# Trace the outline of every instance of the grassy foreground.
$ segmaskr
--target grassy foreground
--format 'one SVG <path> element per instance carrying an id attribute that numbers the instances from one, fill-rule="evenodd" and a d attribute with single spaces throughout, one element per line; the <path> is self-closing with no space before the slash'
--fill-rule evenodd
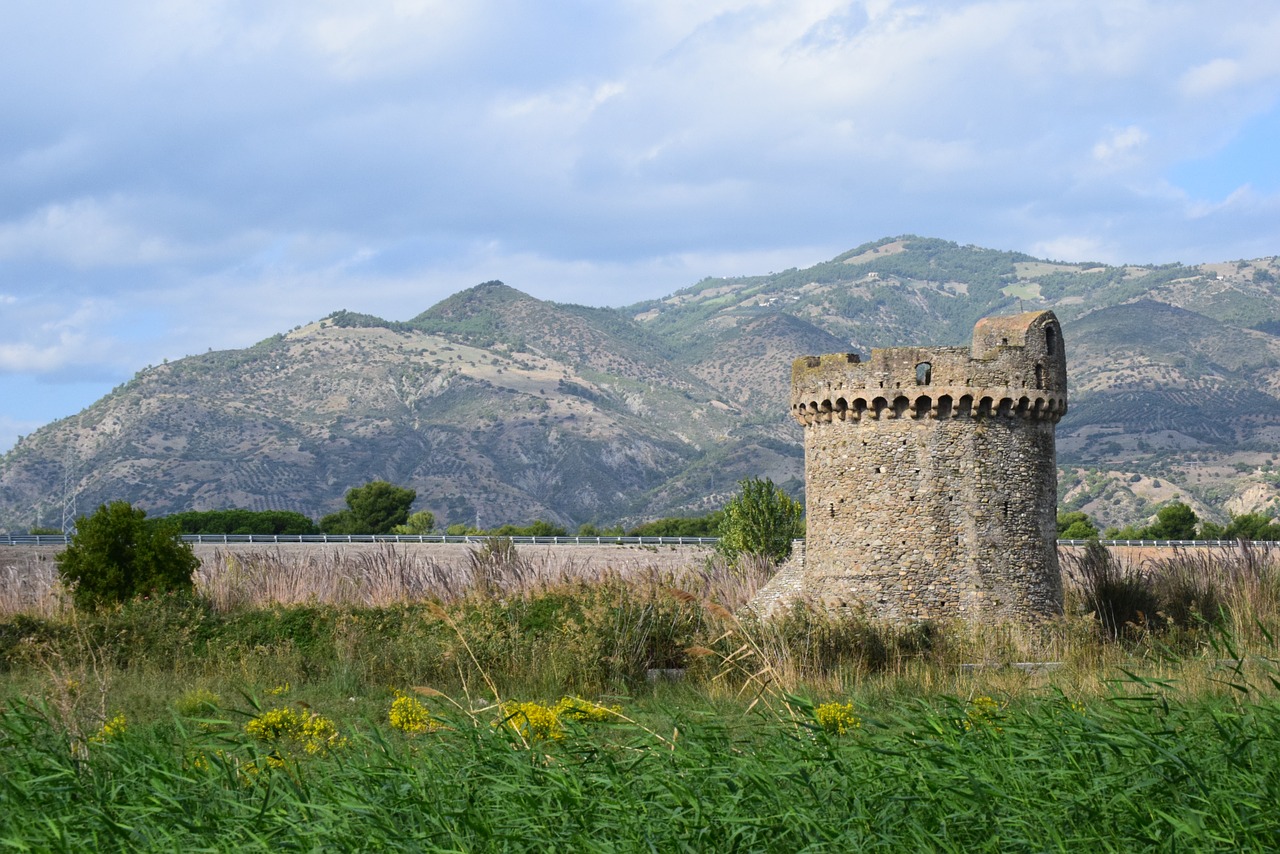
<path id="1" fill-rule="evenodd" d="M 100 733 L 78 745 L 38 707 L 11 705 L 0 716 L 0 841 L 18 850 L 525 850 L 796 851 L 1273 850 L 1280 841 L 1275 806 L 1280 795 L 1280 707 L 1273 698 L 1166 702 L 1158 685 L 1139 685 L 1140 692 L 1082 704 L 1060 697 L 1006 705 L 981 697 L 967 703 L 944 697 L 865 708 L 840 706 L 835 723 L 802 701 L 791 701 L 792 716 L 771 708 L 750 715 L 688 694 L 623 706 L 617 715 L 598 722 L 562 721 L 557 734 L 539 736 L 524 717 L 493 709 L 471 714 L 433 710 L 431 728 L 413 735 L 378 721 L 351 722 L 318 750 L 302 736 L 261 738 L 262 712 L 250 708 L 238 716 L 225 710 Z"/>
<path id="2" fill-rule="evenodd" d="M 385 604 L 220 605 L 209 595 L 139 601 L 94 614 L 21 612 L 0 619 L 0 843 L 16 850 L 551 850 L 830 851 L 1273 850 L 1280 839 L 1280 677 L 1274 664 L 1280 570 L 1272 555 L 1254 555 L 1234 566 L 1184 564 L 1142 574 L 1101 565 L 1072 589 L 1067 618 L 1037 627 L 922 625 L 896 629 L 798 608 L 764 625 L 735 617 L 733 597 L 750 595 L 741 575 L 545 580 L 512 587 L 510 574 L 479 574 L 453 597 Z M 680 682 L 651 681 L 656 670 L 679 668 Z M 1050 669 L 1012 666 L 1025 661 L 1054 662 Z"/>

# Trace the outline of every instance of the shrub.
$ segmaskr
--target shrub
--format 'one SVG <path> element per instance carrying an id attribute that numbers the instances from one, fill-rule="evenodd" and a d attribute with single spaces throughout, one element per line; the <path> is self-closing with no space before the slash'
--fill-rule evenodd
<path id="1" fill-rule="evenodd" d="M 723 519 L 723 511 L 716 511 L 705 516 L 697 517 L 668 517 L 644 523 L 630 530 L 627 536 L 662 537 L 714 537 L 718 535 Z"/>
<path id="2" fill-rule="evenodd" d="M 740 492 L 726 505 L 719 533 L 720 539 L 717 549 L 734 565 L 742 554 L 767 556 L 779 562 L 790 555 L 792 540 L 803 535 L 803 505 L 789 496 L 769 479 L 748 478 L 739 482 Z"/>
<path id="3" fill-rule="evenodd" d="M 1100 536 L 1098 530 L 1086 513 L 1079 511 L 1061 512 L 1057 514 L 1057 531 L 1059 539 L 1096 539 Z"/>
<path id="4" fill-rule="evenodd" d="M 267 535 L 306 535 L 319 533 L 319 529 L 312 520 L 300 513 L 292 511 L 255 511 L 243 509 L 230 509 L 226 510 L 188 511 L 173 514 L 163 519 L 175 522 L 184 534 L 244 534 Z"/>
<path id="5" fill-rule="evenodd" d="M 124 500 L 98 506 L 92 516 L 80 517 L 68 547 L 56 558 L 60 579 L 70 590 L 77 609 L 90 610 L 106 605 L 121 603 L 140 595 L 162 592 L 189 592 L 192 588 L 192 576 L 199 563 L 190 546 L 182 542 L 177 527 L 169 523 L 147 524 L 145 511 L 133 507 Z"/>
<path id="6" fill-rule="evenodd" d="M 409 516 L 406 523 L 394 526 L 391 533 L 403 535 L 411 535 L 428 534 L 435 528 L 435 515 L 429 511 L 423 510 Z"/>

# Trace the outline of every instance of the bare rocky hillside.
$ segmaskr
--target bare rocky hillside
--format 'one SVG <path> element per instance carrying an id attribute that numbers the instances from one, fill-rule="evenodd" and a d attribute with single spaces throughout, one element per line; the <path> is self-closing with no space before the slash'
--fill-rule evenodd
<path id="1" fill-rule="evenodd" d="M 155 513 L 230 507 L 294 509 L 315 517 L 338 508 L 345 489 L 378 477 L 418 489 L 419 503 L 444 522 L 492 525 L 547 519 L 566 524 L 624 522 L 718 508 L 742 476 L 767 475 L 797 493 L 801 487 L 800 430 L 786 417 L 790 361 L 799 355 L 915 343 L 963 344 L 977 317 L 1048 306 L 1063 319 L 1072 385 L 1071 410 L 1059 427 L 1062 501 L 1111 525 L 1139 521 L 1168 499 L 1187 500 L 1207 517 L 1270 507 L 1280 492 L 1274 449 L 1280 444 L 1280 267 L 1275 258 L 1187 267 L 1145 267 L 1055 263 L 1023 255 L 907 236 L 870 243 L 814 267 L 755 277 L 708 279 L 668 297 L 616 310 L 557 305 L 494 282 L 470 288 L 403 322 L 344 311 L 246 349 L 204 354 L 146 370 L 78 415 L 43 427 L 0 459 L 0 531 L 30 527 L 37 507 L 49 518 L 72 496 L 82 512 L 113 498 L 127 498 Z"/>

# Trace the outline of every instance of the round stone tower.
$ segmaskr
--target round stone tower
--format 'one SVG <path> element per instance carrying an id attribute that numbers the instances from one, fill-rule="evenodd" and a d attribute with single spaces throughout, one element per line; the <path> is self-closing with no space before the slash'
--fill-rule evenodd
<path id="1" fill-rule="evenodd" d="M 1067 409 L 1065 356 L 1060 324 L 1050 311 L 979 320 L 970 347 L 909 347 L 873 350 L 865 363 L 854 353 L 801 358 L 793 364 L 791 408 L 804 429 L 807 526 L 805 551 L 799 566 L 784 570 L 775 589 L 762 591 L 764 603 L 801 594 L 831 609 L 864 608 L 873 616 L 896 621 L 935 618 L 1026 620 L 1062 612 L 1062 587 L 1056 552 L 1056 478 L 1055 425 Z"/>

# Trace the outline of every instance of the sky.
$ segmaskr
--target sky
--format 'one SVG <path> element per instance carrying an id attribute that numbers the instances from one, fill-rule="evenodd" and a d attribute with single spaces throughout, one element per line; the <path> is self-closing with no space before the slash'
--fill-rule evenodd
<path id="1" fill-rule="evenodd" d="M 0 450 L 52 420 L 73 415 L 146 366 L 206 351 L 242 347 L 345 308 L 403 321 L 464 288 L 495 278 L 542 299 L 615 307 L 670 293 L 708 276 L 752 275 L 814 264 L 872 239 L 911 233 L 1068 261 L 1189 264 L 1276 255 L 1280 247 L 1280 5 L 1272 0 L 902 0 L 698 0 L 357 0 L 112 0 L 6 0 L 0 7 Z"/>

